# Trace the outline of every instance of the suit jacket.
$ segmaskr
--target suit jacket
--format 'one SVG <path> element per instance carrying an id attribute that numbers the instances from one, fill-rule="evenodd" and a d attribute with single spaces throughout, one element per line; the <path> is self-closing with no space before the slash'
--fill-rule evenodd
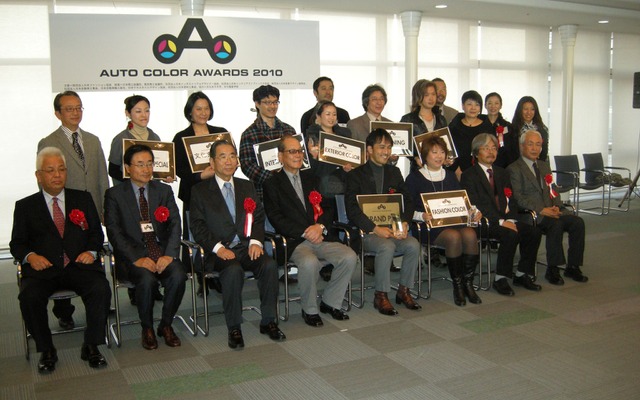
<path id="1" fill-rule="evenodd" d="M 370 128 L 370 121 L 369 117 L 366 112 L 364 114 L 358 117 L 351 120 L 347 123 L 347 128 L 351 131 L 353 139 L 359 140 L 364 142 L 371 131 Z M 392 122 L 392 121 L 385 117 L 381 116 L 381 121 Z"/>
<path id="2" fill-rule="evenodd" d="M 562 202 L 559 195 L 551 200 L 548 185 L 542 183 L 542 187 L 538 185 L 534 174 L 529 168 L 521 156 L 520 158 L 508 166 L 507 170 L 509 171 L 513 190 L 513 196 L 521 209 L 529 209 L 538 213 L 538 221 L 542 220 L 543 216 L 539 215 L 540 211 L 544 208 L 554 206 L 562 207 Z M 548 163 L 538 160 L 537 163 L 542 179 L 547 175 L 551 174 L 551 170 Z"/>
<path id="3" fill-rule="evenodd" d="M 223 194 L 218 185 L 215 177 L 197 184 L 192 188 L 190 218 L 191 230 L 196 242 L 202 246 L 207 256 L 211 255 L 213 249 L 217 243 L 221 242 L 225 245 L 233 241 L 236 234 L 244 245 L 248 245 L 249 239 L 253 239 L 262 243 L 264 239 L 264 209 L 251 182 L 245 179 L 233 178 L 235 198 L 236 220 L 235 224 L 226 204 Z M 253 221 L 250 238 L 244 237 L 244 228 L 246 217 L 244 209 L 244 201 L 248 198 L 254 199 L 257 207 L 253 213 Z"/>
<path id="4" fill-rule="evenodd" d="M 38 151 L 45 147 L 55 147 L 61 150 L 65 157 L 67 169 L 67 176 L 66 187 L 77 190 L 88 191 L 92 196 L 95 206 L 99 213 L 102 213 L 103 207 L 103 199 L 105 192 L 109 187 L 108 175 L 105 158 L 101 143 L 98 137 L 86 131 L 79 129 L 82 135 L 83 149 L 85 161 L 85 167 L 83 168 L 82 162 L 63 130 L 60 127 L 38 143 Z"/>
<path id="5" fill-rule="evenodd" d="M 376 185 L 370 160 L 367 163 L 356 168 L 347 173 L 347 182 L 345 196 L 345 203 L 347 214 L 349 221 L 365 232 L 371 232 L 376 226 L 361 210 L 357 202 L 356 195 L 373 194 L 377 194 Z M 414 211 L 414 207 L 411 195 L 408 191 L 400 171 L 397 167 L 387 164 L 384 166 L 383 189 L 383 194 L 392 193 L 390 192 L 403 194 L 404 204 L 404 210 L 402 213 L 402 220 L 406 222 L 411 222 Z"/>
<path id="6" fill-rule="evenodd" d="M 318 191 L 319 185 L 317 178 L 311 170 L 299 171 L 304 198 L 304 207 L 284 170 L 282 168 L 264 183 L 264 201 L 267 217 L 278 233 L 286 237 L 289 251 L 292 253 L 296 246 L 305 241 L 302 235 L 308 227 L 315 224 L 313 207 L 309 200 L 309 194 L 314 190 Z M 329 232 L 327 240 L 332 241 L 337 240 L 330 229 L 333 222 L 333 209 L 324 209 L 317 222 L 325 225 Z"/>
<path id="7" fill-rule="evenodd" d="M 517 219 L 518 213 L 518 206 L 513 194 L 508 202 L 509 210 L 510 211 L 506 212 L 507 204 L 507 198 L 505 194 L 505 188 L 511 188 L 511 184 L 508 171 L 496 165 L 492 166 L 494 180 L 495 194 L 491 187 L 486 174 L 480 165 L 477 162 L 474 166 L 462 172 L 461 183 L 462 188 L 466 190 L 471 203 L 475 205 L 489 221 L 490 226 L 499 226 L 499 219 Z M 498 197 L 499 206 L 495 200 L 496 194 Z"/>
<path id="8" fill-rule="evenodd" d="M 63 238 L 59 233 L 41 191 L 16 202 L 14 213 L 12 236 L 10 244 L 10 249 L 13 256 L 22 262 L 27 254 L 33 252 L 46 258 L 52 263 L 52 267 L 39 271 L 34 270 L 29 263 L 22 264 L 22 272 L 24 277 L 36 277 L 40 279 L 53 279 L 62 274 L 64 266 L 64 258 L 62 254 L 66 253 L 72 264 L 78 255 L 86 251 L 100 252 L 104 238 L 98 214 L 90 194 L 86 192 L 69 189 L 65 189 L 65 228 Z M 70 220 L 69 215 L 75 209 L 82 211 L 87 221 L 88 228 L 84 230 Z M 97 260 L 92 264 L 81 267 L 102 271 L 101 263 Z"/>
<path id="9" fill-rule="evenodd" d="M 121 184 L 108 189 L 105 195 L 105 223 L 109 240 L 113 247 L 119 274 L 126 279 L 128 271 L 136 260 L 149 256 L 140 224 L 142 219 L 139 209 L 139 192 L 135 191 L 128 179 Z M 148 184 L 147 193 L 150 217 L 156 237 L 164 255 L 178 258 L 181 242 L 181 220 L 171 187 L 160 182 L 151 180 Z M 168 208 L 169 212 L 168 219 L 164 222 L 158 221 L 153 213 L 161 206 Z"/>
<path id="10" fill-rule="evenodd" d="M 447 124 L 451 123 L 456 116 L 459 112 L 459 111 L 453 108 L 443 104 L 442 107 L 442 114 L 443 114 L 445 119 L 446 119 Z"/>

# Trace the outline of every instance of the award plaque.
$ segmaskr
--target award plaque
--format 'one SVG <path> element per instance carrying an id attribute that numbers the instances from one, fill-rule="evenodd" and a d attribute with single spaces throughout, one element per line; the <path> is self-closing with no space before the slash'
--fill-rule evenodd
<path id="1" fill-rule="evenodd" d="M 176 168 L 175 163 L 175 150 L 173 142 L 146 141 L 131 139 L 123 139 L 123 177 L 126 179 L 130 177 L 124 166 L 124 154 L 128 148 L 135 144 L 145 145 L 151 148 L 154 156 L 153 179 L 165 179 L 170 177 L 175 180 L 176 176 L 175 172 Z"/>
<path id="2" fill-rule="evenodd" d="M 210 150 L 211 145 L 216 141 L 222 140 L 226 140 L 235 146 L 232 135 L 228 132 L 214 134 L 184 137 L 182 138 L 190 165 L 191 169 L 193 173 L 201 172 L 209 166 Z"/>
<path id="3" fill-rule="evenodd" d="M 280 169 L 282 166 L 278 158 L 278 145 L 281 139 L 272 140 L 253 145 L 257 160 L 259 166 L 269 171 L 274 171 Z M 300 141 L 301 146 L 303 150 L 303 165 L 302 170 L 310 168 L 309 160 L 304 138 L 300 133 L 292 136 Z"/>
<path id="4" fill-rule="evenodd" d="M 319 151 L 318 160 L 325 162 L 342 166 L 350 164 L 355 167 L 361 165 L 366 162 L 365 152 L 366 144 L 357 140 L 320 131 L 319 136 Z"/>
<path id="5" fill-rule="evenodd" d="M 383 129 L 390 133 L 393 140 L 392 154 L 400 156 L 413 157 L 413 123 L 401 123 L 381 121 L 370 121 L 370 131 L 377 129 Z"/>
<path id="6" fill-rule="evenodd" d="M 421 156 L 422 142 L 430 135 L 436 135 L 441 137 L 445 142 L 447 146 L 448 151 L 447 156 L 448 159 L 452 160 L 458 157 L 458 154 L 456 149 L 450 132 L 448 126 L 431 132 L 426 132 L 422 134 L 415 136 L 414 139 L 416 149 L 421 161 L 424 163 Z"/>
<path id="7" fill-rule="evenodd" d="M 373 222 L 377 225 L 382 226 L 393 227 L 394 220 L 397 222 L 404 209 L 403 195 L 398 193 L 392 194 L 383 194 L 357 195 L 356 197 L 358 204 L 365 215 Z"/>
<path id="8" fill-rule="evenodd" d="M 431 228 L 445 227 L 455 225 L 467 224 L 469 217 L 469 210 L 471 206 L 466 190 L 457 190 L 453 191 L 448 191 L 428 193 L 422 193 L 421 197 L 426 211 L 431 214 L 432 218 L 430 221 L 426 221 Z"/>

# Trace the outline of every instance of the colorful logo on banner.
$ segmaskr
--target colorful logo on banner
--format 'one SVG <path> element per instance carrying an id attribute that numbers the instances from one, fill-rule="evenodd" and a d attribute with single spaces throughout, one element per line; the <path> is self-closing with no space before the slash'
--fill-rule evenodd
<path id="1" fill-rule="evenodd" d="M 176 62 L 180 57 L 184 49 L 205 49 L 216 63 L 221 64 L 226 64 L 232 61 L 235 57 L 237 53 L 237 48 L 235 43 L 231 37 L 224 35 L 219 35 L 213 38 L 202 19 L 188 18 L 182 29 L 177 37 L 170 34 L 163 34 L 156 38 L 153 44 L 152 52 L 158 61 L 165 64 L 170 64 Z M 195 29 L 200 37 L 201 41 L 188 40 Z"/>

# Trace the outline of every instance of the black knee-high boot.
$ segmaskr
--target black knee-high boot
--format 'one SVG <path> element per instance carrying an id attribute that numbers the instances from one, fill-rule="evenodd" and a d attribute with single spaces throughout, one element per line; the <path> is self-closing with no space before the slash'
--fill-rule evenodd
<path id="1" fill-rule="evenodd" d="M 476 304 L 483 303 L 479 297 L 476 293 L 474 289 L 473 284 L 475 273 L 479 260 L 479 255 L 471 255 L 463 254 L 462 258 L 463 260 L 463 266 L 464 270 L 463 275 L 463 284 L 464 292 L 467 297 L 471 303 Z"/>
<path id="2" fill-rule="evenodd" d="M 463 288 L 463 256 L 452 258 L 447 257 L 447 264 L 450 274 L 452 281 L 453 287 L 453 291 L 454 303 L 459 306 L 463 306 L 466 305 L 465 294 Z"/>

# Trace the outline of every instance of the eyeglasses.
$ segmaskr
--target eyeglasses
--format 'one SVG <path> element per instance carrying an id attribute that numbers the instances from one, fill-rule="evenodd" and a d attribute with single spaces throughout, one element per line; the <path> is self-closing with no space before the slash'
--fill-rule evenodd
<path id="1" fill-rule="evenodd" d="M 263 100 L 262 99 L 261 104 L 268 106 L 276 105 L 276 106 L 280 104 L 280 102 L 279 100 L 273 101 L 267 101 Z"/>
<path id="2" fill-rule="evenodd" d="M 62 111 L 66 113 L 79 112 L 83 112 L 84 108 L 81 106 L 77 106 L 75 107 L 66 107 L 59 109 Z"/>
<path id="3" fill-rule="evenodd" d="M 42 170 L 38 170 L 41 172 L 51 175 L 57 173 L 55 172 L 62 174 L 66 172 L 68 168 L 64 167 L 59 167 L 61 168 L 49 168 Z"/>
<path id="4" fill-rule="evenodd" d="M 303 154 L 305 153 L 304 149 L 288 149 L 283 151 L 291 155 Z"/>
<path id="5" fill-rule="evenodd" d="M 135 167 L 141 169 L 147 168 L 151 168 L 155 165 L 154 164 L 153 162 L 149 162 L 147 163 L 140 163 L 132 164 L 129 166 Z"/>

